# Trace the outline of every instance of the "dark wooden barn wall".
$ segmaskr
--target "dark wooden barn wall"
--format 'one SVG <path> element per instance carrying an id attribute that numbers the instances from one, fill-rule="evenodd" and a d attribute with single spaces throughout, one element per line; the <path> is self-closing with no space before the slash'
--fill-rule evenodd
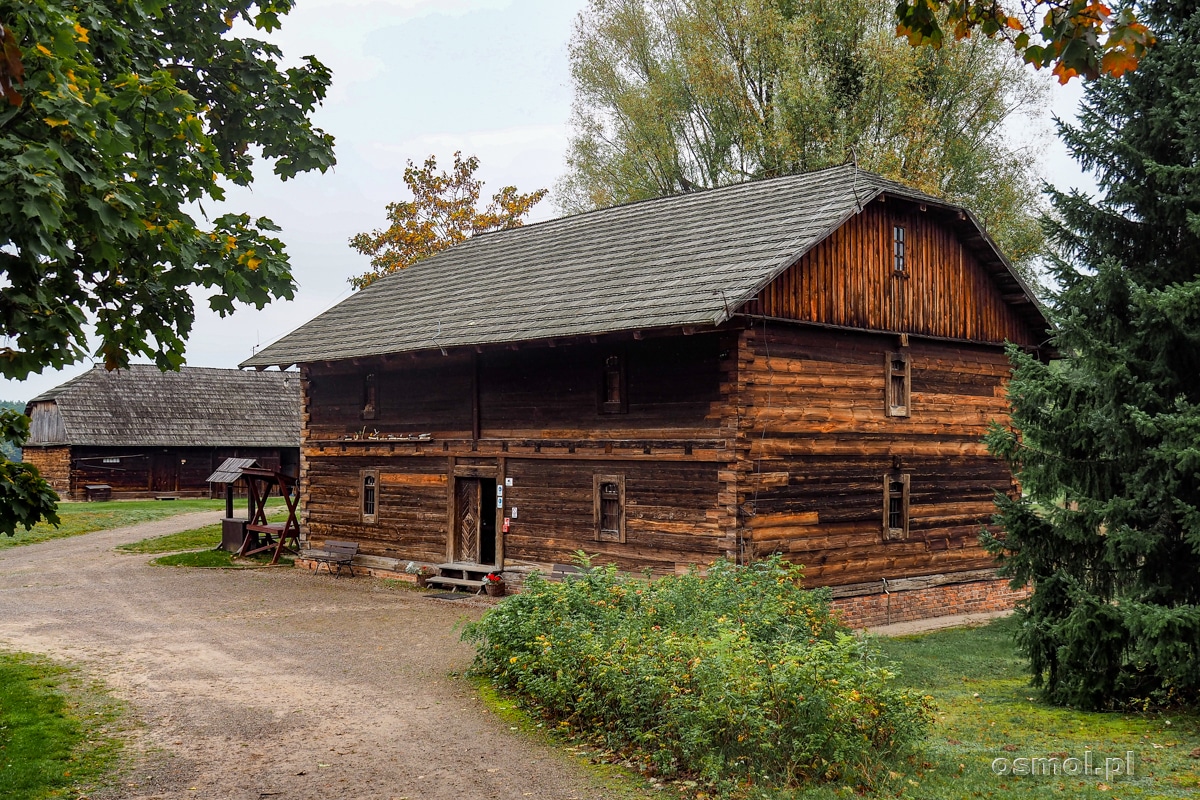
<path id="1" fill-rule="evenodd" d="M 473 395 L 477 381 L 481 438 L 677 438 L 712 433 L 717 426 L 710 413 L 720 396 L 719 359 L 722 337 L 707 335 L 600 344 L 589 343 L 480 353 L 424 354 L 418 358 L 404 357 L 310 366 L 306 389 L 307 441 L 338 439 L 355 432 L 385 435 L 429 434 L 436 439 L 471 438 L 473 427 Z M 598 414 L 598 398 L 602 366 L 608 354 L 625 358 L 628 387 L 628 412 L 621 414 Z M 372 417 L 363 417 L 366 375 L 375 375 L 378 412 Z"/>
<path id="2" fill-rule="evenodd" d="M 205 479 L 228 457 L 255 458 L 265 467 L 274 469 L 280 466 L 283 455 L 279 448 L 145 447 L 95 447 L 75 446 L 70 449 L 71 472 L 68 493 L 70 499 L 85 500 L 85 486 L 89 484 L 106 484 L 112 487 L 113 498 L 152 497 L 159 494 L 178 494 L 192 496 L 209 496 L 211 488 Z M 120 463 L 105 463 L 104 458 L 120 458 Z M 294 463 L 295 456 L 286 459 Z"/>
<path id="3" fill-rule="evenodd" d="M 1004 298 L 983 266 L 939 216 L 900 202 L 874 202 L 823 240 L 743 308 L 748 313 L 841 326 L 998 343 L 1008 340 L 1025 345 L 1036 345 L 1046 337 L 1030 330 Z M 896 277 L 892 266 L 893 225 L 905 225 L 908 276 Z"/>
<path id="4" fill-rule="evenodd" d="M 815 585 L 836 585 L 988 567 L 993 563 L 978 544 L 978 533 L 994 513 L 993 492 L 1011 490 L 1013 479 L 1003 463 L 988 455 L 981 441 L 989 422 L 1008 419 L 1003 385 L 1010 368 L 1001 348 L 911 340 L 911 417 L 886 417 L 884 354 L 898 350 L 898 337 L 760 323 L 743 333 L 739 356 L 740 423 L 744 457 L 739 461 L 739 505 L 744 511 L 744 532 L 758 557 L 777 551 L 806 566 L 808 579 Z M 883 541 L 883 476 L 897 465 L 910 476 L 910 537 L 905 541 Z"/>
<path id="5" fill-rule="evenodd" d="M 660 437 L 680 437 L 712 431 L 714 424 L 709 415 L 719 396 L 718 363 L 720 337 L 710 335 L 647 340 L 608 345 L 584 344 L 546 349 L 533 358 L 529 352 L 505 351 L 480 356 L 480 389 L 481 419 L 484 435 L 505 438 L 529 438 L 553 429 L 569 436 Z M 596 411 L 601 367 L 607 355 L 625 357 L 628 386 L 628 413 L 601 415 Z"/>

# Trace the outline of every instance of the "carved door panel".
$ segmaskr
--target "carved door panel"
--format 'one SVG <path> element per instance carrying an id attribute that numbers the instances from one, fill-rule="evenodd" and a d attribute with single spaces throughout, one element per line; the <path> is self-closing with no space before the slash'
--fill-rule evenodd
<path id="1" fill-rule="evenodd" d="M 456 510 L 455 520 L 456 526 L 456 535 L 455 558 L 460 561 L 478 563 L 479 555 L 481 508 L 481 482 L 474 478 L 455 478 Z"/>

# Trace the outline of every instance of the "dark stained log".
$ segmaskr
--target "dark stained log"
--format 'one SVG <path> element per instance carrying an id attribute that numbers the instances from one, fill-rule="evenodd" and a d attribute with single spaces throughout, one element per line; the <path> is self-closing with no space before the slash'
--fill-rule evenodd
<path id="1" fill-rule="evenodd" d="M 911 339 L 911 416 L 904 418 L 886 416 L 883 354 L 895 350 L 896 337 L 822 330 L 762 322 L 742 334 L 740 425 L 746 448 L 739 462 L 738 503 L 744 535 L 751 540 L 756 557 L 779 551 L 805 567 L 809 583 L 829 585 L 991 566 L 991 560 L 978 544 L 979 531 L 991 525 L 995 492 L 1012 490 L 1012 478 L 1005 465 L 989 455 L 979 440 L 990 422 L 1006 422 L 1007 406 L 1002 389 L 1009 373 L 1007 360 L 1000 348 Z M 898 465 L 910 478 L 908 539 L 886 541 L 881 527 L 884 477 Z"/>

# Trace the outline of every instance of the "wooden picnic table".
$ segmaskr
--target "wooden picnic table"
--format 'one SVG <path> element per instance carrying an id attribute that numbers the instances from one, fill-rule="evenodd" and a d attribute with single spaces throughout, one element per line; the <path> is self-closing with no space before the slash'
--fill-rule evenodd
<path id="1" fill-rule="evenodd" d="M 277 564 L 282 552 L 286 550 L 294 555 L 299 555 L 299 525 L 296 515 L 299 499 L 297 479 L 280 471 L 251 467 L 246 467 L 240 471 L 247 485 L 249 516 L 246 526 L 246 535 L 238 554 L 241 558 L 274 549 L 271 565 Z M 266 503 L 273 489 L 283 498 L 287 512 L 287 517 L 283 523 L 272 523 L 267 520 Z"/>

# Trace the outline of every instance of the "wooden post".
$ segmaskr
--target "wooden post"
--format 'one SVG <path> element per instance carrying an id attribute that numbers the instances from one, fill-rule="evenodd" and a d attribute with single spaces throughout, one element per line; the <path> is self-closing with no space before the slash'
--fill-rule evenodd
<path id="1" fill-rule="evenodd" d="M 480 405 L 479 366 L 479 358 L 478 354 L 472 354 L 472 436 L 473 444 L 477 444 L 481 434 Z"/>

